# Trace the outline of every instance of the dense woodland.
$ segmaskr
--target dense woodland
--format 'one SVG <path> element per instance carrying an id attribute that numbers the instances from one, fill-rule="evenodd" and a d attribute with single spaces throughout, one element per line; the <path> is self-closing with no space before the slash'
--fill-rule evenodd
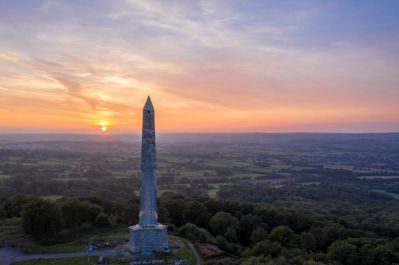
<path id="1" fill-rule="evenodd" d="M 166 193 L 161 197 L 159 211 L 159 221 L 168 224 L 169 231 L 177 233 L 195 242 L 205 242 L 214 244 L 236 258 L 230 263 L 247 264 L 392 264 L 399 261 L 399 228 L 368 227 L 298 209 L 297 210 L 223 201 L 206 198 L 189 199 L 178 194 Z M 21 217 L 24 231 L 35 239 L 48 244 L 61 242 L 84 231 L 123 224 L 130 225 L 138 222 L 139 201 L 137 197 L 127 201 L 116 201 L 97 197 L 77 198 L 64 198 L 52 201 L 30 196 L 21 195 L 4 200 L 1 213 L 4 218 Z"/>
<path id="2" fill-rule="evenodd" d="M 213 244 L 224 250 L 231 259 L 227 262 L 235 264 L 399 264 L 399 135 L 314 135 L 306 137 L 302 135 L 236 136 L 227 136 L 220 138 L 208 136 L 201 139 L 180 137 L 178 142 L 165 139 L 158 146 L 159 221 L 168 224 L 170 231 L 196 242 Z M 65 142 L 0 141 L 0 222 L 5 223 L 16 219 L 23 229 L 23 233 L 33 240 L 47 245 L 65 241 L 87 231 L 111 227 L 124 227 L 138 222 L 138 200 L 140 157 L 140 143 L 77 141 Z"/>

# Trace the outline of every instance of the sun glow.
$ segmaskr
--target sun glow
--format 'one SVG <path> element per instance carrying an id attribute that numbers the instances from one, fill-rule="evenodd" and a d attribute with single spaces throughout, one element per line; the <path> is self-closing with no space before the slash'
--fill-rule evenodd
<path id="1" fill-rule="evenodd" d="M 100 129 L 103 133 L 104 132 L 108 131 L 110 124 L 110 122 L 108 121 L 103 121 L 105 120 L 98 122 L 99 127 L 100 125 Z"/>

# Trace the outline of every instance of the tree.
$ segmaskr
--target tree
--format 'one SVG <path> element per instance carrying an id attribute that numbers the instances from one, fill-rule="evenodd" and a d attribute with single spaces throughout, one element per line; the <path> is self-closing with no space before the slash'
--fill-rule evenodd
<path id="1" fill-rule="evenodd" d="M 227 240 L 231 242 L 237 242 L 238 240 L 236 230 L 234 227 L 235 226 L 229 226 L 224 234 Z"/>
<path id="2" fill-rule="evenodd" d="M 278 242 L 273 242 L 267 239 L 263 240 L 264 241 L 259 242 L 252 247 L 246 254 L 246 256 L 266 256 L 271 255 L 272 257 L 276 257 L 280 255 L 282 248 L 281 244 Z"/>
<path id="3" fill-rule="evenodd" d="M 293 247 L 297 245 L 297 239 L 296 235 L 290 227 L 286 226 L 278 226 L 272 230 L 269 236 L 270 241 L 275 241 L 280 243 L 284 246 L 289 247 Z"/>
<path id="4" fill-rule="evenodd" d="M 359 252 L 360 258 L 360 259 L 359 263 L 363 265 L 371 265 L 375 263 L 375 259 L 374 254 L 375 254 L 373 245 L 366 243 L 361 247 Z"/>
<path id="5" fill-rule="evenodd" d="M 356 247 L 345 240 L 338 240 L 334 242 L 333 242 L 331 246 L 328 249 L 328 255 L 332 260 L 342 263 L 340 264 L 349 265 L 356 264 L 358 257 L 357 253 L 357 249 Z"/>
<path id="6" fill-rule="evenodd" d="M 209 232 L 206 229 L 197 227 L 196 225 L 189 223 L 187 223 L 179 228 L 178 230 L 179 234 L 183 236 L 184 237 L 197 242 L 201 242 L 203 243 L 208 242 L 213 240 L 213 238 Z"/>
<path id="7" fill-rule="evenodd" d="M 323 263 L 311 260 L 307 261 L 305 261 L 303 265 L 326 265 Z"/>
<path id="8" fill-rule="evenodd" d="M 249 258 L 248 258 L 239 263 L 239 265 L 267 265 L 272 264 L 263 257 L 251 257 Z"/>
<path id="9" fill-rule="evenodd" d="M 171 220 L 169 216 L 169 212 L 166 208 L 162 207 L 158 207 L 158 221 L 162 223 L 170 223 Z"/>
<path id="10" fill-rule="evenodd" d="M 105 214 L 105 213 L 101 213 L 96 217 L 95 224 L 96 226 L 101 227 L 106 227 L 110 226 L 110 221 L 108 215 Z"/>
<path id="11" fill-rule="evenodd" d="M 398 259 L 390 248 L 385 245 L 380 245 L 376 247 L 373 252 L 373 256 L 375 257 L 375 264 L 384 265 L 388 265 L 398 261 Z"/>
<path id="12" fill-rule="evenodd" d="M 24 206 L 34 200 L 38 200 L 39 198 L 31 196 L 23 195 L 18 195 L 13 197 L 9 198 L 5 201 L 4 208 L 6 213 L 6 217 L 20 217 Z"/>
<path id="13" fill-rule="evenodd" d="M 121 218 L 123 223 L 131 225 L 136 224 L 139 222 L 139 205 L 130 203 L 125 206 L 122 211 L 122 218 Z"/>
<path id="14" fill-rule="evenodd" d="M 166 201 L 162 206 L 168 210 L 170 219 L 172 223 L 179 227 L 180 226 L 184 224 L 184 219 L 182 218 L 184 210 L 185 210 L 186 206 L 185 201 L 181 199 L 173 199 Z"/>
<path id="15" fill-rule="evenodd" d="M 83 223 L 88 222 L 95 223 L 96 219 L 99 214 L 103 212 L 102 206 L 86 201 L 80 201 L 77 199 L 70 199 L 63 202 L 62 206 L 62 211 L 65 222 L 68 227 L 77 227 Z"/>
<path id="16" fill-rule="evenodd" d="M 183 216 L 185 221 L 188 222 L 195 224 L 198 226 L 203 227 L 207 227 L 209 215 L 207 207 L 200 203 L 196 201 L 193 201 L 184 211 Z"/>
<path id="17" fill-rule="evenodd" d="M 323 223 L 324 227 L 319 227 L 313 228 L 309 231 L 315 236 L 317 242 L 317 246 L 323 250 L 327 250 L 327 249 L 334 241 L 338 240 L 342 240 L 346 238 L 347 238 L 347 232 L 344 226 L 340 224 L 331 221 L 327 221 L 329 222 Z"/>
<path id="18" fill-rule="evenodd" d="M 262 226 L 258 226 L 257 228 L 252 231 L 250 238 L 251 243 L 254 244 L 255 244 L 266 239 L 268 235 L 267 229 L 266 231 Z"/>
<path id="19" fill-rule="evenodd" d="M 210 219 L 209 224 L 212 230 L 215 234 L 225 235 L 226 231 L 231 227 L 233 227 L 233 230 L 237 228 L 239 223 L 238 220 L 229 213 L 225 212 L 218 212 Z"/>
<path id="20" fill-rule="evenodd" d="M 61 230 L 62 226 L 62 213 L 60 208 L 55 202 L 47 200 L 40 199 L 27 204 L 24 208 L 22 214 L 22 222 L 23 228 L 26 233 L 31 235 L 37 239 L 44 239 L 48 237 L 53 237 Z"/>
<path id="21" fill-rule="evenodd" d="M 300 234 L 300 243 L 301 247 L 308 251 L 315 251 L 317 246 L 316 245 L 316 240 L 312 233 L 306 232 L 304 232 Z"/>
<path id="22" fill-rule="evenodd" d="M 67 200 L 63 203 L 62 204 L 61 209 L 62 207 L 63 218 L 67 227 L 75 227 L 81 224 L 86 221 L 86 214 L 80 206 L 80 201 L 77 199 L 69 199 L 71 200 Z"/>
<path id="23" fill-rule="evenodd" d="M 249 214 L 242 216 L 239 223 L 239 229 L 238 227 L 240 241 L 242 244 L 247 245 L 250 243 L 250 238 L 255 228 L 260 226 L 265 227 L 267 227 L 267 225 L 263 223 L 262 219 L 260 217 L 252 215 L 253 214 Z"/>

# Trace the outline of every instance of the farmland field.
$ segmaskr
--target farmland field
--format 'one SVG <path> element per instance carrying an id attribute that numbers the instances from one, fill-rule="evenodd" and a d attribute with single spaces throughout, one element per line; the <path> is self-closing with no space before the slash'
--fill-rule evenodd
<path id="1" fill-rule="evenodd" d="M 158 142 L 157 180 L 159 203 L 159 222 L 170 225 L 170 233 L 181 234 L 194 240 L 206 241 L 236 255 L 240 248 L 249 250 L 251 235 L 241 232 L 250 225 L 249 221 L 264 222 L 262 229 L 268 229 L 266 236 L 271 234 L 271 229 L 280 224 L 291 225 L 301 240 L 303 230 L 313 234 L 319 245 L 318 250 L 325 253 L 337 234 L 344 238 L 353 238 L 354 245 L 368 242 L 378 249 L 380 242 L 393 242 L 399 227 L 399 135 L 393 134 L 360 135 L 300 134 L 268 134 L 238 135 L 189 136 L 182 142 L 179 137 Z M 57 141 L 2 141 L 0 136 L 0 245 L 20 245 L 23 252 L 30 253 L 83 252 L 91 239 L 124 242 L 128 239 L 127 227 L 138 222 L 140 186 L 140 141 Z M 22 222 L 26 210 L 30 208 L 30 203 L 38 201 L 58 206 L 63 218 L 57 236 L 47 241 L 37 240 L 25 230 Z M 232 223 L 241 222 L 231 234 L 224 232 L 216 236 L 210 220 L 216 211 L 231 213 Z M 192 260 L 192 254 L 187 247 L 176 254 Z M 319 237 L 320 224 L 326 224 L 323 237 Z M 21 264 L 43 264 L 43 260 L 34 262 Z M 310 215 L 318 220 L 309 222 Z M 288 218 L 292 213 L 296 213 L 293 219 Z M 340 232 L 345 225 L 346 233 Z M 258 207 L 267 207 L 259 212 Z M 69 262 L 56 260 L 48 262 Z M 227 255 L 220 259 L 232 258 Z M 332 237 L 327 242 L 324 237 Z M 370 141 L 376 144 L 370 147 Z"/>

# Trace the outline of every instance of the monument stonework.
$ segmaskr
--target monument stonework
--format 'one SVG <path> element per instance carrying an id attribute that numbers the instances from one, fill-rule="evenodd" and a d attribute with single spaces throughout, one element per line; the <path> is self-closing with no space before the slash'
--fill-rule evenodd
<path id="1" fill-rule="evenodd" d="M 167 234 L 167 226 L 158 223 L 157 206 L 157 192 L 156 169 L 156 156 L 155 133 L 154 109 L 150 97 L 148 97 L 143 110 L 142 137 L 141 177 L 140 198 L 140 203 L 139 224 L 129 227 L 130 233 L 129 250 L 134 253 L 139 253 L 142 255 L 150 255 L 154 252 L 169 252 Z"/>

